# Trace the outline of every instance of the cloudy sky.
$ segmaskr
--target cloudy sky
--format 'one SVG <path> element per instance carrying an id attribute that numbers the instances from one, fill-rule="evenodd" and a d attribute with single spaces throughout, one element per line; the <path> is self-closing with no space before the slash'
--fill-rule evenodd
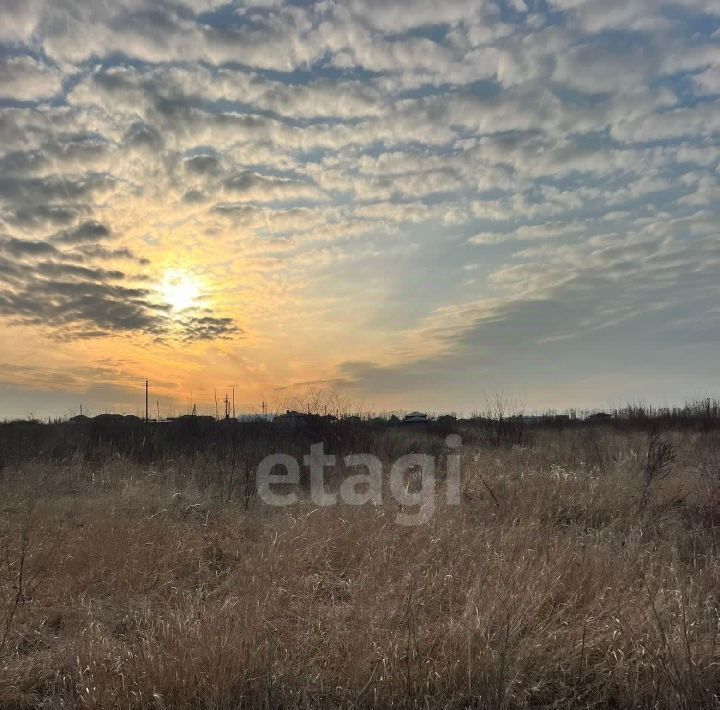
<path id="1" fill-rule="evenodd" d="M 0 0 L 0 417 L 111 410 L 140 411 L 145 376 L 163 407 L 184 411 L 190 401 L 207 408 L 233 384 L 242 410 L 291 398 L 311 387 L 328 386 L 369 407 L 472 411 L 497 391 L 531 409 L 606 406 L 639 399 L 663 403 L 720 391 L 720 3 L 714 0 L 250 0 Z"/>

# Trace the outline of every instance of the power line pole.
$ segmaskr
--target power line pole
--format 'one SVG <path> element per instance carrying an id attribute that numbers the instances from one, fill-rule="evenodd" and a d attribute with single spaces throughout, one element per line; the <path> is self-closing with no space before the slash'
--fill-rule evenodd
<path id="1" fill-rule="evenodd" d="M 149 382 L 146 378 L 145 383 L 145 422 L 149 421 Z"/>

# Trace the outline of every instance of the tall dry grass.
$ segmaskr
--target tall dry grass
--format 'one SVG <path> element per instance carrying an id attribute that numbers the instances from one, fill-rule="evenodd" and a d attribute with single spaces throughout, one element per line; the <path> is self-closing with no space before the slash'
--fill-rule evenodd
<path id="1" fill-rule="evenodd" d="M 462 505 L 446 507 L 441 493 L 431 523 L 412 528 L 395 525 L 396 505 L 315 509 L 309 501 L 287 510 L 271 510 L 241 496 L 225 496 L 226 481 L 208 487 L 197 462 L 171 461 L 145 468 L 119 457 L 94 465 L 78 462 L 61 467 L 37 462 L 4 470 L 1 485 L 2 529 L 0 707 L 166 708 L 311 707 L 538 708 L 707 708 L 719 706 L 720 680 L 718 640 L 720 573 L 717 533 L 720 522 L 720 479 L 712 434 L 662 434 L 674 457 L 659 476 L 651 477 L 653 447 L 645 434 L 594 429 L 540 432 L 531 447 L 464 449 Z"/>

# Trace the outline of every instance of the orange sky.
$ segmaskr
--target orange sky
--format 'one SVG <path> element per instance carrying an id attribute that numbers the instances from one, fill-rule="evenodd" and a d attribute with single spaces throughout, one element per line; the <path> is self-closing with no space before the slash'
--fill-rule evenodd
<path id="1" fill-rule="evenodd" d="M 622 6 L 608 0 L 498 0 L 290 2 L 203 0 L 118 0 L 112 3 L 34 0 L 0 10 L 0 418 L 142 409 L 145 377 L 165 413 L 180 413 L 193 403 L 206 412 L 235 385 L 237 410 L 256 411 L 264 400 L 276 409 L 313 388 L 330 389 L 367 408 L 474 411 L 499 391 L 525 409 L 603 408 L 633 400 L 672 402 L 716 393 L 720 324 L 720 9 L 710 0 L 631 1 Z"/>

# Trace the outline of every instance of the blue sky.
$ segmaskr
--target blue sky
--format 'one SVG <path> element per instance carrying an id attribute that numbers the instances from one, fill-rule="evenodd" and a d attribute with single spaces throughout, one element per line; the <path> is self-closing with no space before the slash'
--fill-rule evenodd
<path id="1" fill-rule="evenodd" d="M 0 417 L 67 413 L 79 409 L 137 411 L 140 383 L 149 376 L 166 410 L 183 410 L 190 401 L 211 409 L 214 393 L 235 385 L 244 409 L 301 396 L 307 386 L 332 388 L 369 407 L 472 411 L 498 391 L 528 409 L 611 406 L 635 399 L 663 403 L 718 393 L 717 366 L 720 317 L 720 110 L 720 6 L 715 0 L 493 0 L 308 2 L 195 0 L 116 0 L 112 2 L 5 0 L 0 12 Z"/>

